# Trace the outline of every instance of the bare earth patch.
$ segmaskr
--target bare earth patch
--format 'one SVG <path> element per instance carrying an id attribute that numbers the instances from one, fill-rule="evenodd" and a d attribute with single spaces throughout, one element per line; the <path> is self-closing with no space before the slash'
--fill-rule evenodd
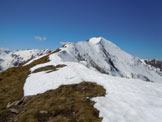
<path id="1" fill-rule="evenodd" d="M 67 65 L 60 65 L 52 66 L 54 65 L 50 65 L 48 66 L 42 67 L 37 69 L 32 72 L 33 73 L 35 73 L 43 71 L 49 71 L 47 73 L 54 71 L 57 71 L 58 69 L 63 67 Z"/>

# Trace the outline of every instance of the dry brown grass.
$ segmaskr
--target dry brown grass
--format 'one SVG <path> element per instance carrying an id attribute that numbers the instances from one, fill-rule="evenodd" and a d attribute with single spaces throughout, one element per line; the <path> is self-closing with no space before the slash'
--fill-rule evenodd
<path id="1" fill-rule="evenodd" d="M 51 90 L 44 93 L 26 98 L 26 100 L 20 105 L 14 107 L 12 107 L 18 109 L 20 113 L 14 116 L 12 120 L 17 120 L 20 122 L 101 122 L 102 118 L 99 118 L 99 111 L 94 108 L 94 102 L 93 102 L 88 99 L 94 97 L 99 96 L 104 96 L 106 92 L 104 88 L 103 87 L 91 82 L 83 82 L 79 84 L 67 85 L 63 85 L 58 88 L 55 90 Z"/>
<path id="2" fill-rule="evenodd" d="M 34 61 L 30 64 L 26 66 L 22 66 L 10 68 L 5 71 L 1 72 L 0 73 L 0 122 L 1 120 L 1 119 L 6 117 L 9 118 L 6 114 L 7 114 L 6 109 L 5 109 L 7 104 L 20 99 L 23 95 L 23 89 L 24 83 L 26 79 L 30 72 L 29 69 L 34 66 L 38 64 L 40 64 L 45 63 L 49 61 L 48 56 L 48 55 Z"/>
<path id="3" fill-rule="evenodd" d="M 19 99 L 23 96 L 23 86 L 26 79 L 30 72 L 29 69 L 34 66 L 40 64 L 48 62 L 49 60 L 48 56 L 51 54 L 56 53 L 60 51 L 60 49 L 56 49 L 58 50 L 52 51 L 47 55 L 39 59 L 34 61 L 30 64 L 25 66 L 21 65 L 18 67 L 13 67 L 6 70 L 7 71 L 0 72 L 0 118 L 2 117 L 2 113 L 5 109 L 5 106 L 8 104 L 6 103 L 12 102 Z"/>
<path id="4" fill-rule="evenodd" d="M 49 54 L 51 54 L 56 53 L 62 50 L 59 48 L 54 51 Z"/>
<path id="5" fill-rule="evenodd" d="M 94 103 L 88 99 L 86 99 L 86 97 L 90 97 L 101 96 L 105 95 L 105 89 L 102 87 L 94 83 L 84 82 L 79 84 L 71 85 L 64 85 L 55 90 L 51 90 L 39 95 L 29 97 L 25 97 L 24 101 L 21 104 L 14 106 L 11 107 L 13 110 L 14 108 L 19 111 L 19 114 L 12 113 L 9 109 L 11 108 L 6 108 L 7 104 L 19 100 L 23 97 L 23 89 L 24 83 L 27 77 L 30 73 L 29 69 L 34 66 L 40 64 L 48 62 L 49 60 L 48 56 L 53 53 L 60 51 L 59 49 L 55 51 L 50 53 L 50 54 L 32 62 L 31 64 L 24 66 L 14 67 L 0 73 L 0 122 L 12 122 L 16 120 L 19 122 L 47 122 L 45 121 L 52 122 L 100 122 L 101 120 L 102 119 L 98 117 L 98 111 L 93 107 Z M 56 68 L 52 67 L 52 69 L 56 69 L 61 67 L 63 66 L 57 66 Z M 51 67 L 45 67 L 51 69 Z M 41 111 L 46 111 L 42 113 Z M 47 69 L 42 69 L 45 70 Z"/>
<path id="6" fill-rule="evenodd" d="M 35 73 L 43 71 L 49 71 L 47 73 L 54 71 L 57 71 L 58 69 L 63 67 L 67 65 L 60 65 L 52 66 L 54 65 L 50 65 L 48 66 L 42 67 L 37 69 L 32 72 L 33 73 Z"/>

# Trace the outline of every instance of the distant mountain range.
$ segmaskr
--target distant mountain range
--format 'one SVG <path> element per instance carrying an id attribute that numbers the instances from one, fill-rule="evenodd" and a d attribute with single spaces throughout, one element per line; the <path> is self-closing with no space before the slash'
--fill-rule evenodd
<path id="1" fill-rule="evenodd" d="M 28 60 L 31 59 L 38 57 L 42 55 L 44 55 L 48 53 L 50 51 L 46 49 L 47 50 L 40 50 L 36 49 L 28 50 L 18 50 L 12 51 L 7 49 L 1 48 L 0 49 L 0 71 L 2 71 L 7 69 L 11 67 L 18 66 Z"/>
<path id="2" fill-rule="evenodd" d="M 151 59 L 153 60 L 145 60 L 146 63 L 152 66 L 160 69 L 161 72 L 162 70 L 162 61 L 155 59 Z"/>

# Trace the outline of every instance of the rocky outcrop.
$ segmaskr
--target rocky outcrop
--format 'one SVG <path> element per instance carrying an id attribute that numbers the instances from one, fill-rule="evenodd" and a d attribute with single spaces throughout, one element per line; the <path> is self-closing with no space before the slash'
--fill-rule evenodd
<path id="1" fill-rule="evenodd" d="M 154 59 L 150 60 L 145 60 L 146 63 L 156 68 L 159 68 L 161 72 L 162 70 L 162 61 Z"/>

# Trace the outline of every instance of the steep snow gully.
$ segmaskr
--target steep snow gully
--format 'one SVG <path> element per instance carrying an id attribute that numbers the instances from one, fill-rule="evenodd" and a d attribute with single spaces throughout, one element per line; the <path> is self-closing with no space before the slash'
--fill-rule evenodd
<path id="1" fill-rule="evenodd" d="M 161 122 L 162 120 L 162 77 L 158 74 L 159 70 L 148 65 L 144 63 L 140 58 L 134 57 L 127 53 L 123 51 L 113 43 L 101 37 L 96 38 L 92 38 L 87 41 L 82 41 L 74 43 L 68 43 L 63 46 L 60 51 L 49 56 L 50 61 L 46 63 L 37 65 L 31 68 L 31 72 L 42 67 L 51 66 L 61 65 L 63 64 L 67 66 L 60 68 L 56 71 L 51 72 L 47 71 L 43 71 L 35 73 L 31 73 L 26 80 L 24 87 L 24 96 L 35 95 L 46 91 L 51 89 L 55 89 L 64 84 L 70 84 L 79 83 L 85 81 L 95 82 L 105 88 L 107 93 L 105 97 L 97 97 L 90 99 L 96 102 L 95 106 L 100 112 L 100 117 L 103 117 L 103 122 Z"/>

